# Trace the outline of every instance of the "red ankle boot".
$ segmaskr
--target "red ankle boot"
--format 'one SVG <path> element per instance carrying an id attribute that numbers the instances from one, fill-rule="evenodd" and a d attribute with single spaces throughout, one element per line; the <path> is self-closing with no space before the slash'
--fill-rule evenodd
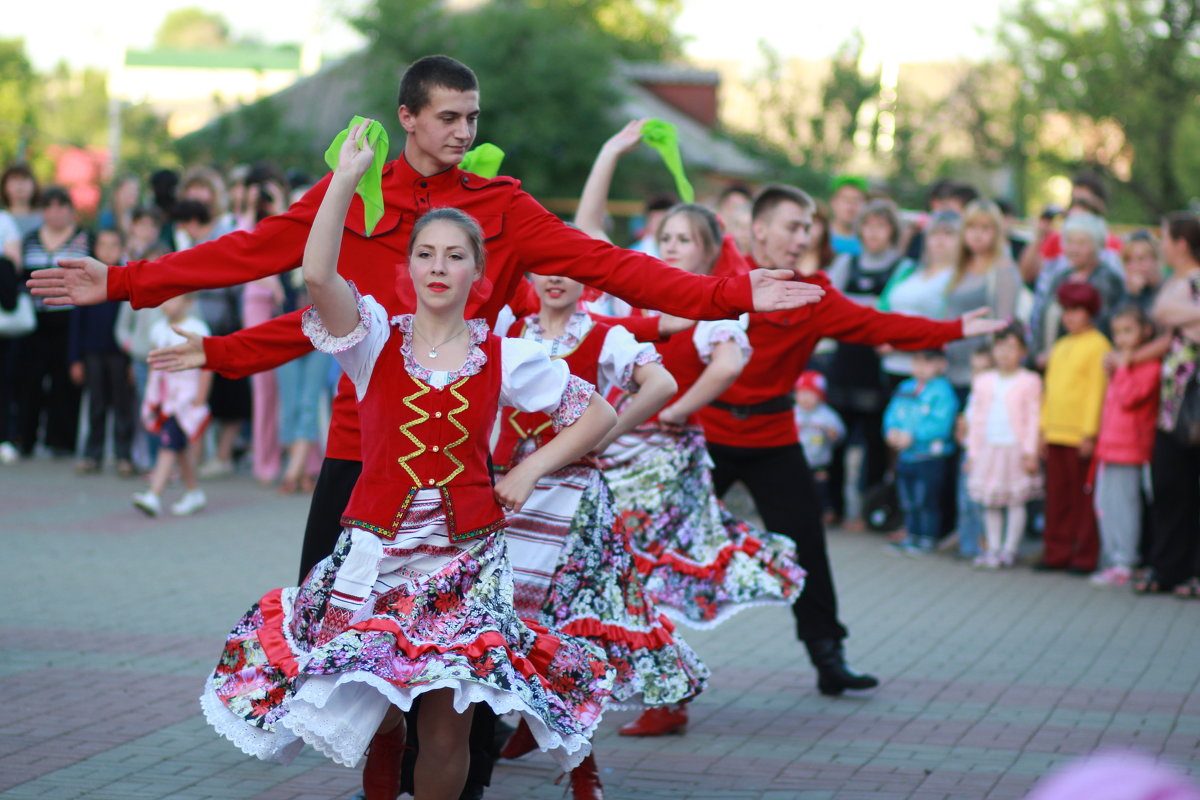
<path id="1" fill-rule="evenodd" d="M 657 736 L 675 733 L 682 733 L 688 721 L 688 713 L 685 705 L 681 703 L 675 706 L 658 706 L 649 708 L 637 719 L 621 727 L 618 731 L 620 735 L 629 736 Z"/>
<path id="2" fill-rule="evenodd" d="M 376 734 L 369 745 L 366 763 L 364 767 L 362 781 L 365 800 L 396 800 L 401 788 L 401 772 L 403 752 L 406 748 L 406 727 L 402 722 L 386 733 Z"/>
<path id="3" fill-rule="evenodd" d="M 516 759 L 538 748 L 536 740 L 525 719 L 522 717 L 516 730 L 512 733 L 499 753 L 500 758 L 507 759 Z"/>
<path id="4" fill-rule="evenodd" d="M 603 792 L 594 756 L 589 754 L 570 774 L 572 800 L 603 800 Z"/>

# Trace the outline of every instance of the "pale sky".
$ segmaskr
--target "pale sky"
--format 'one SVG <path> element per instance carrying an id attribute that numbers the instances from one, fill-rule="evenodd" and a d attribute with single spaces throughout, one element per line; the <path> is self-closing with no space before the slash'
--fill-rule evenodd
<path id="1" fill-rule="evenodd" d="M 989 37 L 978 33 L 977 28 L 995 28 L 1001 8 L 1013 0 L 923 0 L 907 3 L 885 0 L 816 3 L 805 0 L 685 0 L 677 30 L 689 38 L 688 54 L 699 59 L 726 59 L 755 63 L 759 38 L 764 38 L 785 57 L 820 58 L 829 55 L 858 28 L 862 30 L 875 60 L 935 60 L 984 57 L 995 49 Z M 140 0 L 59 0 L 53 6 L 53 19 L 47 19 L 48 7 L 35 3 L 10 3 L 5 12 L 5 36 L 21 36 L 36 67 L 44 70 L 63 58 L 73 65 L 109 65 L 120 47 L 147 48 L 166 13 L 177 8 L 199 6 L 225 16 L 237 36 L 255 36 L 267 42 L 299 42 L 314 30 L 320 31 L 322 51 L 332 56 L 352 50 L 361 40 L 341 18 L 343 11 L 360 9 L 367 0 L 161 0 L 153 4 Z"/>

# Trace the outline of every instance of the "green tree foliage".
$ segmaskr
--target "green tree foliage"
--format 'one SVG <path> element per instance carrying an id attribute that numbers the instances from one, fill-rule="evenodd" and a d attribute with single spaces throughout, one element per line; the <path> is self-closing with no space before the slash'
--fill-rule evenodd
<path id="1" fill-rule="evenodd" d="M 1013 62 L 1024 72 L 1023 96 L 1032 110 L 1064 113 L 1077 125 L 1115 123 L 1123 134 L 1124 146 L 1116 150 L 1100 137 L 1079 137 L 1073 147 L 1031 152 L 1031 157 L 1068 171 L 1084 165 L 1104 172 L 1116 188 L 1111 216 L 1121 219 L 1152 219 L 1163 212 L 1185 206 L 1200 177 L 1200 54 L 1200 5 L 1194 0 L 1077 0 L 1071 5 L 1048 10 L 1030 0 L 1024 0 L 1008 17 L 1001 36 Z M 1047 125 L 1045 113 L 1025 117 L 1026 135 L 1035 135 Z"/>
<path id="2" fill-rule="evenodd" d="M 918 207 L 924 205 L 927 186 L 939 177 L 956 177 L 986 189 L 998 169 L 1008 167 L 1015 184 L 1009 194 L 1022 195 L 1023 149 L 1020 127 L 1025 116 L 1023 99 L 1017 91 L 1017 76 L 1011 65 L 995 62 L 979 62 L 955 66 L 959 73 L 946 93 L 933 99 L 914 98 L 903 80 L 898 95 L 894 146 L 890 155 L 889 183 L 892 196 L 903 204 Z"/>
<path id="3" fill-rule="evenodd" d="M 74 72 L 61 63 L 46 75 L 37 75 L 26 57 L 21 40 L 0 40 L 0 165 L 20 161 L 29 162 L 40 176 L 47 178 L 54 173 L 48 152 L 52 147 L 78 147 L 107 148 L 109 144 L 109 98 L 104 74 L 92 68 Z M 124 171 L 143 172 L 177 163 L 164 121 L 146 107 L 123 105 L 117 111 L 121 116 L 122 134 L 119 157 Z"/>
<path id="4" fill-rule="evenodd" d="M 185 164 L 210 164 L 229 167 L 239 164 L 267 162 L 281 169 L 296 168 L 306 172 L 323 169 L 322 153 L 313 152 L 307 132 L 289 126 L 283 113 L 272 98 L 268 97 L 257 102 L 239 107 L 219 117 L 208 127 L 178 139 L 173 145 L 179 160 Z"/>
<path id="5" fill-rule="evenodd" d="M 622 57 L 632 60 L 657 60 L 682 55 L 682 43 L 672 28 L 682 8 L 682 0 L 536 0 L 529 4 L 535 8 L 547 8 L 562 12 L 573 19 L 588 21 L 612 39 Z"/>
<path id="6" fill-rule="evenodd" d="M 155 35 L 155 43 L 157 47 L 179 49 L 216 49 L 230 45 L 230 27 L 221 15 L 206 11 L 198 7 L 188 7 L 168 13 Z"/>
<path id="7" fill-rule="evenodd" d="M 35 124 L 35 98 L 37 91 L 37 79 L 32 66 L 25 55 L 23 41 L 19 39 L 0 39 L 0 163 L 6 164 L 25 159 L 27 146 Z"/>
<path id="8" fill-rule="evenodd" d="M 519 177 L 535 195 L 572 196 L 579 190 L 599 146 L 614 129 L 611 111 L 618 98 L 611 79 L 620 48 L 616 39 L 591 23 L 580 24 L 580 11 L 559 3 L 540 5 L 530 0 L 494 0 L 469 11 L 449 13 L 435 0 L 380 0 L 355 24 L 370 40 L 368 59 L 372 72 L 362 75 L 364 108 L 382 119 L 394 119 L 398 78 L 406 65 L 421 56 L 442 51 L 470 65 L 480 80 L 482 109 L 477 140 L 495 143 L 507 153 L 503 171 Z"/>
<path id="9" fill-rule="evenodd" d="M 760 52 L 764 60 L 764 68 L 755 78 L 767 127 L 779 135 L 778 144 L 791 153 L 792 162 L 804 164 L 811 174 L 828 174 L 840 171 L 854 154 L 855 141 L 864 117 L 863 110 L 871 101 L 878 101 L 880 93 L 880 74 L 863 74 L 859 66 L 864 44 L 861 34 L 857 33 L 841 45 L 832 60 L 829 73 L 820 89 L 820 112 L 810 115 L 801 110 L 807 105 L 801 92 L 805 90 L 789 80 L 785 60 L 766 42 L 760 42 Z"/>

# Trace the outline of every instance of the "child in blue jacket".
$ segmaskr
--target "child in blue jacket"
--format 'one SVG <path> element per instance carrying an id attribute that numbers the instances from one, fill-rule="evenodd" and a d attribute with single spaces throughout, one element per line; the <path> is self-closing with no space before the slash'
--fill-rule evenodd
<path id="1" fill-rule="evenodd" d="M 905 518 L 907 537 L 897 548 L 907 554 L 931 553 L 941 532 L 941 500 L 948 471 L 948 459 L 953 452 L 954 425 L 959 406 L 953 387 L 942 375 L 946 366 L 946 357 L 941 351 L 924 351 L 913 354 L 912 377 L 900 383 L 884 414 L 884 432 L 886 441 L 898 454 L 896 473 L 897 490 Z"/>

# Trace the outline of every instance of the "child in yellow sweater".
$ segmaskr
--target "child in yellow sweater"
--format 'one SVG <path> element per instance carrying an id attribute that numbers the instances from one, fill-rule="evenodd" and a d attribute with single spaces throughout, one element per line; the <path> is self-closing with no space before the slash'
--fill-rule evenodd
<path id="1" fill-rule="evenodd" d="M 1091 284 L 1071 281 L 1059 287 L 1057 297 L 1062 310 L 1062 323 L 1068 333 L 1054 344 L 1046 369 L 1041 431 L 1046 468 L 1044 557 L 1037 568 L 1047 570 L 1064 569 L 1077 574 L 1089 574 L 1095 570 L 1100 549 L 1093 503 L 1087 493 L 1092 456 L 1098 431 L 1107 382 L 1104 360 L 1111 347 L 1106 337 L 1093 326 L 1093 319 L 1101 307 L 1101 296 Z"/>

